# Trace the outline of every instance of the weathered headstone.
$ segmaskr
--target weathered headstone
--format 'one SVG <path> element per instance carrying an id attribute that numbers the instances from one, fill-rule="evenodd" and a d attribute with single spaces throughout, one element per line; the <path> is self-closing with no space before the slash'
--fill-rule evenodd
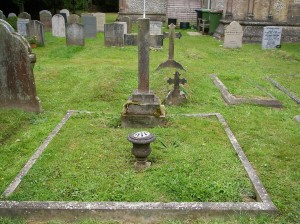
<path id="1" fill-rule="evenodd" d="M 174 75 L 174 79 L 169 78 L 167 81 L 170 84 L 174 84 L 174 89 L 168 93 L 165 102 L 167 105 L 179 105 L 185 103 L 187 100 L 185 95 L 184 92 L 180 91 L 180 84 L 184 85 L 187 82 L 185 78 L 181 79 L 180 80 L 180 75 L 178 71 L 176 71 Z"/>
<path id="2" fill-rule="evenodd" d="M 181 69 L 184 70 L 183 66 L 179 63 L 174 60 L 174 46 L 175 38 L 176 38 L 180 39 L 182 35 L 181 35 L 180 31 L 179 33 L 175 33 L 175 27 L 177 27 L 173 24 L 170 24 L 169 27 L 169 31 L 168 33 L 164 33 L 164 37 L 167 38 L 169 38 L 169 59 L 165 62 L 161 63 L 156 70 L 160 70 L 160 69 L 168 67 Z"/>
<path id="3" fill-rule="evenodd" d="M 150 21 L 150 35 L 162 35 L 162 22 L 160 21 Z"/>
<path id="4" fill-rule="evenodd" d="M 80 16 L 79 16 L 76 14 L 71 14 L 68 18 L 68 23 L 80 23 Z"/>
<path id="5" fill-rule="evenodd" d="M 20 19 L 20 17 L 17 21 L 17 32 L 22 35 L 22 36 L 27 37 L 29 33 L 29 19 Z"/>
<path id="6" fill-rule="evenodd" d="M 31 15 L 29 13 L 25 12 L 21 12 L 18 16 L 18 18 L 24 19 L 28 19 L 31 20 Z"/>
<path id="7" fill-rule="evenodd" d="M 120 21 L 121 22 L 126 22 L 127 24 L 127 33 L 130 33 L 128 34 L 132 33 L 132 21 L 130 17 L 126 16 L 125 16 L 121 18 Z"/>
<path id="8" fill-rule="evenodd" d="M 105 24 L 104 27 L 104 38 L 105 46 L 116 46 L 123 47 L 124 45 L 124 36 L 127 32 L 127 23 L 125 22 L 114 22 L 116 23 L 109 24 Z"/>
<path id="9" fill-rule="evenodd" d="M 0 9 L 0 19 L 1 19 L 5 20 L 6 18 L 2 11 Z"/>
<path id="10" fill-rule="evenodd" d="M 82 18 L 82 23 L 84 26 L 84 32 L 85 38 L 95 38 L 97 34 L 97 30 L 96 17 L 91 15 L 83 15 Z"/>
<path id="11" fill-rule="evenodd" d="M 58 37 L 65 37 L 65 20 L 63 16 L 59 14 L 57 14 L 52 17 L 52 35 Z"/>
<path id="12" fill-rule="evenodd" d="M 226 48 L 241 48 L 242 46 L 243 31 L 242 27 L 238 22 L 234 21 L 232 21 L 225 29 L 224 43 L 223 47 Z"/>
<path id="13" fill-rule="evenodd" d="M 65 13 L 66 17 L 65 16 L 66 20 L 66 24 L 68 22 L 67 19 L 70 14 L 69 10 L 67 9 L 63 9 L 59 11 L 61 12 L 59 13 Z"/>
<path id="14" fill-rule="evenodd" d="M 97 32 L 104 32 L 104 25 L 106 21 L 106 14 L 104 13 L 93 13 L 93 16 L 97 17 L 96 18 L 97 28 Z"/>
<path id="15" fill-rule="evenodd" d="M 262 49 L 272 49 L 280 47 L 281 41 L 282 27 L 274 26 L 267 26 L 265 27 L 264 27 L 262 43 Z"/>
<path id="16" fill-rule="evenodd" d="M 162 126 L 166 124 L 164 106 L 160 104 L 160 100 L 149 87 L 149 49 L 150 19 L 145 18 L 141 19 L 138 19 L 139 26 L 138 39 L 138 89 L 134 91 L 132 95 L 124 106 L 124 110 L 121 116 L 122 127 L 147 127 Z"/>
<path id="17" fill-rule="evenodd" d="M 43 10 L 39 12 L 40 20 L 40 21 L 44 26 L 45 31 L 51 31 L 52 27 L 52 15 L 50 11 L 46 10 Z"/>
<path id="18" fill-rule="evenodd" d="M 84 46 L 85 43 L 84 38 L 84 28 L 82 24 L 76 23 L 68 23 L 66 29 L 66 44 L 69 45 L 75 45 Z"/>
<path id="19" fill-rule="evenodd" d="M 65 13 L 59 13 L 59 15 L 63 16 L 65 24 L 66 23 L 68 22 L 67 14 Z"/>
<path id="20" fill-rule="evenodd" d="M 8 17 L 16 17 L 18 16 L 14 13 L 10 13 L 9 12 Z"/>
<path id="21" fill-rule="evenodd" d="M 33 71 L 33 66 L 36 60 L 35 55 L 31 51 L 31 49 L 27 41 L 20 34 L 16 33 L 12 27 L 6 22 L 4 20 L 0 20 L 0 68 L 0 107 L 5 108 L 20 108 L 26 111 L 37 112 L 41 112 L 40 102 L 37 96 Z"/>
<path id="22" fill-rule="evenodd" d="M 45 40 L 44 25 L 39 21 L 35 20 L 31 20 L 29 23 L 29 37 L 34 37 L 34 35 L 37 39 L 37 44 L 41 46 L 44 46 L 45 44 Z"/>

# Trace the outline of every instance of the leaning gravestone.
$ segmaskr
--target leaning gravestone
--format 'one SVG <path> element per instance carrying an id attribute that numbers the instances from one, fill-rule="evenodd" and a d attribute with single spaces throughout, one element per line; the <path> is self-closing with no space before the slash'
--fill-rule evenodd
<path id="1" fill-rule="evenodd" d="M 22 36 L 27 37 L 29 33 L 29 19 L 20 19 L 20 17 L 17 21 L 17 32 L 22 35 Z"/>
<path id="2" fill-rule="evenodd" d="M 69 24 L 74 23 L 80 23 L 80 17 L 76 14 L 71 14 L 68 18 L 68 23 L 71 23 Z"/>
<path id="3" fill-rule="evenodd" d="M 76 23 L 68 23 L 66 29 L 66 44 L 69 45 L 75 45 L 84 46 L 84 28 L 82 24 Z"/>
<path id="4" fill-rule="evenodd" d="M 116 46 L 123 47 L 124 45 L 124 37 L 126 33 L 127 35 L 127 23 L 125 22 L 114 22 L 116 23 L 109 24 L 105 24 L 104 27 L 104 36 L 105 46 Z"/>
<path id="5" fill-rule="evenodd" d="M 18 16 L 14 13 L 10 13 L 9 12 L 8 17 L 16 17 Z"/>
<path id="6" fill-rule="evenodd" d="M 45 45 L 45 41 L 44 26 L 40 21 L 35 20 L 31 20 L 29 23 L 29 35 L 30 37 L 34 37 L 34 35 L 37 39 L 37 44 L 41 46 L 43 46 Z"/>
<path id="7" fill-rule="evenodd" d="M 67 9 L 62 9 L 61 11 L 60 9 L 60 14 L 64 16 L 66 24 L 68 21 L 69 20 L 67 20 L 70 14 L 69 10 Z"/>
<path id="8" fill-rule="evenodd" d="M 57 14 L 52 17 L 52 35 L 56 37 L 65 37 L 65 20 L 63 16 L 59 14 Z"/>
<path id="9" fill-rule="evenodd" d="M 84 26 L 84 32 L 85 38 L 96 38 L 97 32 L 97 30 L 96 17 L 91 15 L 83 15 L 82 18 L 82 23 Z"/>
<path id="10" fill-rule="evenodd" d="M 224 48 L 241 48 L 242 46 L 243 31 L 242 27 L 238 22 L 234 21 L 232 21 L 225 29 L 224 44 Z"/>
<path id="11" fill-rule="evenodd" d="M 264 27 L 262 43 L 262 49 L 273 49 L 279 47 L 280 47 L 282 30 L 282 27 L 272 26 L 268 26 Z"/>
<path id="12" fill-rule="evenodd" d="M 96 17 L 97 28 L 97 32 L 104 32 L 104 25 L 106 21 L 106 14 L 104 13 L 93 13 L 92 15 Z"/>
<path id="13" fill-rule="evenodd" d="M 63 16 L 65 24 L 66 22 L 67 24 L 68 19 L 67 18 L 67 14 L 65 13 L 58 13 L 62 16 Z"/>
<path id="14" fill-rule="evenodd" d="M 39 12 L 40 20 L 40 21 L 44 26 L 45 31 L 51 31 L 52 27 L 52 15 L 50 11 L 46 10 L 43 10 Z"/>
<path id="15" fill-rule="evenodd" d="M 31 49 L 27 41 L 20 34 L 16 33 L 12 27 L 6 22 L 4 20 L 0 20 L 0 68 L 0 108 L 20 108 L 26 111 L 35 112 L 41 112 L 41 108 L 39 99 L 36 94 L 36 90 L 33 70 L 33 66 L 36 60 L 35 55 L 31 51 Z"/>
<path id="16" fill-rule="evenodd" d="M 132 33 L 132 21 L 130 17 L 129 16 L 125 16 L 121 18 L 120 21 L 121 22 L 126 22 L 127 24 L 127 32 L 128 34 Z"/>
<path id="17" fill-rule="evenodd" d="M 160 21 L 150 21 L 150 35 L 160 35 L 164 34 L 162 32 L 162 22 Z"/>
<path id="18" fill-rule="evenodd" d="M 29 13 L 25 12 L 21 12 L 18 16 L 18 18 L 24 19 L 28 19 L 31 20 L 31 15 Z"/>

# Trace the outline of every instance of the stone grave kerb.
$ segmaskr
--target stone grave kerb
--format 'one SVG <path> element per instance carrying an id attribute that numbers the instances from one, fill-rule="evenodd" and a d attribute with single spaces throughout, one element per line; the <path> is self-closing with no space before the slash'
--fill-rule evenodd
<path id="1" fill-rule="evenodd" d="M 185 70 L 182 65 L 174 60 L 175 38 L 181 39 L 182 35 L 180 32 L 175 32 L 176 25 L 175 27 L 175 25 L 171 23 L 168 27 L 169 27 L 169 32 L 164 32 L 164 38 L 169 38 L 169 56 L 167 61 L 159 65 L 157 69 L 156 69 L 157 71 L 163 68 L 169 67 L 174 68 Z"/>

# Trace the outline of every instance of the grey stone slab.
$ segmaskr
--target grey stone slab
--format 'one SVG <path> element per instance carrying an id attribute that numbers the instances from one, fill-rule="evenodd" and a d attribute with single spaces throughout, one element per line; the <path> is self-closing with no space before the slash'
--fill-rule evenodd
<path id="1" fill-rule="evenodd" d="M 67 19 L 70 14 L 69 10 L 67 9 L 63 9 L 59 11 L 61 12 L 59 13 L 63 13 L 67 16 L 65 17 L 66 19 L 66 24 L 68 22 Z"/>
<path id="2" fill-rule="evenodd" d="M 29 23 L 29 37 L 33 37 L 36 36 L 37 38 L 37 44 L 43 46 L 45 45 L 45 38 L 44 25 L 39 21 L 35 20 L 31 20 Z"/>
<path id="3" fill-rule="evenodd" d="M 24 19 L 28 19 L 31 20 L 31 15 L 29 13 L 25 12 L 21 12 L 18 16 L 18 18 Z"/>
<path id="4" fill-rule="evenodd" d="M 52 35 L 56 37 L 65 37 L 65 20 L 63 16 L 59 14 L 57 14 L 52 17 Z"/>
<path id="5" fill-rule="evenodd" d="M 69 45 L 75 45 L 84 46 L 85 42 L 84 35 L 84 27 L 82 24 L 76 23 L 68 23 L 66 29 L 66 44 Z"/>
<path id="6" fill-rule="evenodd" d="M 216 117 L 224 129 L 239 159 L 244 167 L 256 193 L 257 202 L 171 202 L 167 203 L 159 202 L 71 202 L 60 201 L 56 202 L 50 201 L 21 202 L 15 201 L 0 201 L 0 217 L 22 217 L 33 221 L 49 221 L 53 219 L 68 222 L 72 222 L 81 219 L 87 218 L 105 221 L 109 221 L 113 220 L 117 221 L 135 223 L 159 223 L 173 220 L 188 221 L 206 218 L 218 217 L 222 216 L 247 214 L 254 215 L 265 213 L 266 214 L 276 214 L 277 210 L 267 192 L 231 130 L 229 126 L 222 115 L 218 113 L 213 113 L 209 114 L 186 114 L 181 116 L 204 118 Z M 61 128 L 74 113 L 80 111 L 69 111 L 62 120 L 38 149 L 28 162 L 30 167 L 32 166 L 38 157 L 39 157 Z M 17 176 L 17 186 L 24 176 Z"/>
<path id="7" fill-rule="evenodd" d="M 67 17 L 68 19 L 68 17 L 66 13 L 58 13 L 63 16 L 65 23 L 69 22 L 68 21 Z"/>
<path id="8" fill-rule="evenodd" d="M 18 18 L 17 23 L 17 32 L 22 35 L 22 36 L 27 37 L 29 33 L 29 19 L 22 19 Z"/>
<path id="9" fill-rule="evenodd" d="M 124 35 L 127 34 L 127 23 L 125 22 L 117 22 L 119 23 L 105 24 L 104 27 L 104 42 L 105 46 L 116 46 L 123 47 L 124 45 Z"/>
<path id="10" fill-rule="evenodd" d="M 18 16 L 14 13 L 10 13 L 9 12 L 8 17 L 16 17 Z"/>
<path id="11" fill-rule="evenodd" d="M 160 21 L 150 21 L 150 35 L 160 35 L 164 34 L 162 32 L 162 22 Z"/>
<path id="12" fill-rule="evenodd" d="M 79 16 L 76 14 L 71 14 L 68 18 L 68 23 L 80 23 L 80 16 Z"/>
<path id="13" fill-rule="evenodd" d="M 225 29 L 224 43 L 223 47 L 226 48 L 240 48 L 242 47 L 243 33 L 243 29 L 241 25 L 237 22 L 236 21 L 232 21 Z"/>
<path id="14" fill-rule="evenodd" d="M 85 38 L 96 38 L 97 32 L 97 26 L 96 17 L 91 15 L 83 15 L 81 19 L 82 19 L 82 23 L 84 26 L 84 34 Z"/>
<path id="15" fill-rule="evenodd" d="M 227 104 L 231 105 L 248 104 L 253 104 L 270 107 L 282 108 L 283 106 L 281 102 L 273 97 L 269 99 L 270 98 L 249 98 L 237 97 L 231 94 L 226 87 L 221 81 L 214 73 L 211 77 L 212 78 L 214 83 L 219 89 L 222 97 Z"/>
<path id="16" fill-rule="evenodd" d="M 107 14 L 98 12 L 96 13 L 91 14 L 96 17 L 97 28 L 97 32 L 104 32 L 104 25 L 106 22 L 106 15 Z"/>
<path id="17" fill-rule="evenodd" d="M 34 81 L 33 67 L 36 60 L 35 54 L 32 53 L 28 42 L 20 34 L 16 33 L 12 27 L 8 23 L 3 20 L 0 20 L 0 83 L 0 108 L 19 108 L 25 110 L 25 111 L 40 112 L 41 108 L 39 100 L 36 94 L 35 79 Z"/>
<path id="18" fill-rule="evenodd" d="M 300 123 L 300 115 L 296 115 L 294 118 L 294 122 L 295 121 Z"/>
<path id="19" fill-rule="evenodd" d="M 44 26 L 45 31 L 51 31 L 52 29 L 52 15 L 50 11 L 46 10 L 43 10 L 39 12 L 40 20 L 40 21 Z"/>
<path id="20" fill-rule="evenodd" d="M 264 26 L 263 32 L 262 45 L 262 49 L 273 49 L 278 47 L 281 45 L 281 41 L 282 27 L 274 26 L 266 26 L 265 28 Z"/>
<path id="21" fill-rule="evenodd" d="M 127 24 L 127 33 L 132 33 L 132 21 L 130 17 L 128 16 L 123 16 L 125 17 L 121 17 L 119 21 L 122 22 L 126 22 Z"/>
<path id="22" fill-rule="evenodd" d="M 131 46 L 137 46 L 137 34 L 127 33 L 129 34 L 124 34 L 124 45 Z"/>

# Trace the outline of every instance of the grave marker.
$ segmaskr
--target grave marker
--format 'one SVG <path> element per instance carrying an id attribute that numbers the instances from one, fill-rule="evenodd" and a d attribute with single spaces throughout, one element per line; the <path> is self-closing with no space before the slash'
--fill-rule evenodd
<path id="1" fill-rule="evenodd" d="M 68 22 L 67 18 L 69 17 L 70 13 L 68 9 L 64 9 L 60 10 L 60 13 L 64 13 L 65 15 L 64 19 L 65 17 L 66 20 L 66 24 Z"/>
<path id="2" fill-rule="evenodd" d="M 22 19 L 18 18 L 17 23 L 17 32 L 22 35 L 22 36 L 27 37 L 29 33 L 29 19 Z"/>
<path id="3" fill-rule="evenodd" d="M 45 39 L 44 28 L 43 24 L 39 21 L 35 20 L 31 20 L 29 23 L 29 36 L 32 37 L 36 36 L 37 38 L 37 44 L 41 46 L 44 46 L 45 44 Z"/>
<path id="4" fill-rule="evenodd" d="M 83 15 L 82 18 L 82 23 L 84 26 L 84 34 L 85 38 L 96 38 L 97 32 L 96 17 L 91 15 Z"/>
<path id="5" fill-rule="evenodd" d="M 69 24 L 74 23 L 80 23 L 80 17 L 76 14 L 71 14 L 68 18 L 68 23 L 71 23 Z"/>
<path id="6" fill-rule="evenodd" d="M 162 22 L 160 21 L 150 21 L 150 35 L 162 35 Z"/>
<path id="7" fill-rule="evenodd" d="M 168 94 L 165 101 L 167 105 L 179 105 L 185 103 L 187 100 L 185 94 L 181 91 L 180 90 L 180 84 L 184 85 L 187 82 L 185 78 L 181 79 L 180 80 L 180 75 L 178 71 L 176 71 L 174 75 L 174 79 L 169 78 L 167 81 L 170 84 L 174 84 L 174 89 L 168 93 Z"/>
<path id="8" fill-rule="evenodd" d="M 31 20 L 31 15 L 29 13 L 25 12 L 21 12 L 18 16 L 18 18 L 24 19 L 28 19 Z"/>
<path id="9" fill-rule="evenodd" d="M 104 25 L 106 21 L 106 15 L 107 14 L 103 13 L 97 12 L 99 13 L 93 13 L 92 15 L 96 17 L 97 28 L 97 32 L 104 32 Z"/>
<path id="10" fill-rule="evenodd" d="M 66 13 L 59 13 L 59 15 L 63 16 L 65 24 L 66 23 L 68 22 L 67 15 Z"/>
<path id="11" fill-rule="evenodd" d="M 174 60 L 174 44 L 175 38 L 176 38 L 180 39 L 182 35 L 181 35 L 180 31 L 179 33 L 175 33 L 175 27 L 177 27 L 173 24 L 170 24 L 169 27 L 169 31 L 168 33 L 164 33 L 164 37 L 167 38 L 169 38 L 169 59 L 165 62 L 159 65 L 157 69 L 155 70 L 160 70 L 160 69 L 168 67 L 181 69 L 184 70 L 183 66 L 179 63 Z"/>
<path id="12" fill-rule="evenodd" d="M 121 22 L 126 22 L 127 24 L 127 33 L 130 33 L 128 34 L 132 33 L 132 21 L 130 17 L 126 16 L 125 16 L 121 18 L 120 21 Z"/>
<path id="13" fill-rule="evenodd" d="M 127 32 L 127 23 L 125 22 L 114 22 L 116 23 L 109 24 L 105 24 L 104 27 L 104 38 L 105 46 L 116 46 L 123 47 L 124 45 L 124 36 Z"/>
<path id="14" fill-rule="evenodd" d="M 68 23 L 66 29 L 66 44 L 69 45 L 75 45 L 84 46 L 85 42 L 84 37 L 84 27 L 82 24 L 76 23 Z"/>
<path id="15" fill-rule="evenodd" d="M 0 9 L 0 19 L 1 19 L 5 20 L 6 18 L 2 11 Z"/>
<path id="16" fill-rule="evenodd" d="M 274 26 L 267 26 L 265 27 L 264 27 L 262 43 L 262 49 L 272 49 L 280 47 L 282 30 L 282 27 Z"/>
<path id="17" fill-rule="evenodd" d="M 243 31 L 242 27 L 238 22 L 234 21 L 232 21 L 225 29 L 224 44 L 224 48 L 241 48 L 242 46 Z"/>
<path id="18" fill-rule="evenodd" d="M 40 20 L 40 21 L 44 26 L 45 31 L 51 31 L 52 27 L 52 15 L 50 11 L 46 10 L 43 10 L 39 12 Z"/>
<path id="19" fill-rule="evenodd" d="M 16 17 L 18 16 L 14 13 L 10 13 L 9 12 L 8 17 Z"/>
<path id="20" fill-rule="evenodd" d="M 59 14 L 57 14 L 52 17 L 52 35 L 56 37 L 65 37 L 65 20 L 63 16 Z"/>
<path id="21" fill-rule="evenodd" d="M 12 27 L 4 20 L 0 20 L 0 83 L 0 108 L 20 108 L 26 111 L 37 112 L 41 112 L 40 102 L 36 94 L 35 79 L 34 81 L 33 67 L 36 60 L 35 56 L 32 52 L 28 42 L 20 34 L 16 33 Z"/>

